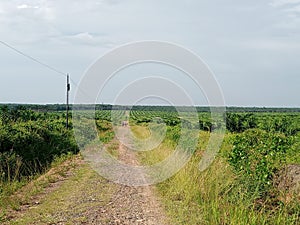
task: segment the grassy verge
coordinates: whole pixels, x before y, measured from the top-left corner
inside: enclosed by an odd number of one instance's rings
[[[134,125],[136,126],[132,126],[131,129],[131,130],[135,136],[139,139],[144,139],[148,138],[151,134],[148,128],[144,126]]]
[[[14,224],[56,224],[60,222],[63,222],[67,224],[84,223],[88,220],[88,212],[95,210],[108,203],[110,196],[107,192],[113,193],[113,191],[109,191],[106,181],[100,177],[87,166],[80,167],[72,178],[63,184],[61,188],[47,196],[39,206],[40,207],[33,208],[20,218],[11,223]]]
[[[33,177],[28,177],[21,180],[16,180],[9,182],[2,181],[0,184],[1,191],[0,196],[0,221],[2,222],[12,217],[15,211],[20,211],[24,205],[28,206],[35,203],[35,196],[39,195],[44,192],[46,188],[50,185],[59,181],[66,177],[68,172],[74,168],[80,156],[71,154],[64,154],[59,157],[56,157],[52,163],[50,168],[44,175],[37,174]]]
[[[209,138],[209,133],[201,131],[198,147],[194,155],[187,165],[174,176],[167,180],[157,185],[157,187],[165,207],[168,217],[172,219],[172,224],[244,224],[295,224],[299,223],[299,204],[293,205],[283,205],[285,204],[271,205],[266,202],[255,202],[259,193],[248,193],[246,188],[247,184],[234,172],[225,155],[233,148],[230,143],[231,134],[227,134],[221,149],[220,153],[211,166],[205,171],[201,173],[198,169],[199,161]],[[164,140],[164,142],[157,148],[150,152],[144,152],[139,154],[139,158],[143,164],[151,164],[160,161],[170,154],[173,145],[171,140]]]
[[[90,213],[97,213],[102,206],[108,203],[114,190],[115,186],[110,183],[101,177],[77,156],[62,162],[57,161],[50,171],[22,188],[9,199],[19,205],[17,209],[12,209],[10,206],[6,207],[6,215],[1,222],[4,224],[57,224],[61,223],[66,224],[81,224],[87,222]]]

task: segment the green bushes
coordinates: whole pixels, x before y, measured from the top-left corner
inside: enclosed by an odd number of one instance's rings
[[[23,109],[18,111],[14,110],[10,111],[4,108],[1,112],[0,139],[0,175],[3,180],[9,181],[12,179],[19,179],[34,175],[45,170],[55,157],[70,152],[74,153],[78,152],[78,148],[71,131],[65,128],[65,120],[61,119],[60,113],[40,113],[29,111]],[[11,116],[12,114],[20,116],[19,117]],[[4,118],[5,123],[2,122]]]
[[[227,113],[226,116],[226,127],[228,131],[233,132],[242,132],[248,129],[254,128],[257,127],[257,121],[255,116],[251,113]]]
[[[292,114],[286,113],[226,113],[226,127],[229,132],[240,133],[250,129],[256,128],[270,132],[278,132],[283,133],[286,135],[296,135],[300,130],[300,118],[299,114],[295,113],[290,113]]]
[[[199,120],[200,130],[199,145],[189,162],[176,175],[157,185],[167,211],[174,224],[299,224],[299,200],[287,203],[280,198],[280,191],[276,187],[274,179],[281,168],[290,163],[300,164],[300,135],[298,131],[300,126],[300,114],[294,115],[279,113],[236,113],[228,114],[227,132],[219,154],[207,170],[202,172],[198,170],[200,160],[206,148],[211,128],[219,125],[213,123],[207,114],[199,112]],[[167,131],[164,141],[159,147],[150,152],[139,154],[141,161],[146,164],[153,164],[164,160],[179,141],[183,127],[178,125],[173,127],[168,124]],[[138,112],[135,112],[135,120],[139,119]],[[142,118],[148,112],[142,112]]]
[[[286,158],[286,154],[292,143],[292,139],[280,133],[272,133],[257,129],[251,129],[235,136],[232,141],[233,147],[232,151],[228,154],[228,160],[245,184],[245,188],[247,189],[249,194],[257,193],[260,197],[264,197],[269,189],[272,185],[272,179],[275,172],[284,165]]]

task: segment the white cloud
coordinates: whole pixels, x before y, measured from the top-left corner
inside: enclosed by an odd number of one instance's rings
[[[84,33],[80,33],[74,36],[74,37],[84,41],[90,41],[94,39],[93,35],[89,34],[91,33],[85,32]]]
[[[33,6],[25,4],[21,4],[23,5],[18,5],[17,8],[20,9],[37,9],[40,7],[38,6]]]
[[[300,0],[273,0],[270,4],[271,6],[276,7],[280,7],[288,5],[299,4],[300,2]]]
[[[21,4],[23,5],[18,5],[17,8],[20,9],[24,9],[29,8],[29,6],[25,4]]]
[[[280,8],[284,10],[284,11],[290,13],[287,15],[292,16],[296,13],[299,13],[300,11],[300,0],[272,0],[274,1],[270,3],[270,5],[276,8]]]
[[[72,35],[63,35],[58,38],[65,44],[69,44],[78,46],[79,45],[96,46],[104,48],[110,48],[116,45],[116,43],[109,38],[106,34],[92,34],[88,32],[83,32]]]
[[[300,28],[300,0],[274,0],[269,4],[276,10],[277,15],[277,19],[276,16],[277,22],[273,27],[280,30],[282,34],[280,35],[285,35],[289,36],[294,35],[299,35],[300,33],[299,26]]]

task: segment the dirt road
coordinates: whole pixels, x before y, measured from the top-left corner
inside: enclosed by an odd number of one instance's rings
[[[150,186],[140,187],[127,186],[114,183],[103,178],[93,170],[87,163],[81,159],[76,161],[76,163],[71,171],[66,173],[63,179],[49,183],[48,187],[43,187],[45,190],[36,195],[29,198],[26,203],[26,207],[21,207],[19,211],[12,211],[8,221],[4,224],[112,224],[137,224],[162,225],[169,224],[154,187]],[[118,148],[119,154],[119,160],[126,164],[134,165],[138,165],[138,161],[135,155],[135,153],[120,143]],[[121,127],[120,133],[124,135],[122,141],[128,143],[131,141],[126,139],[126,135],[129,129],[128,127]],[[55,186],[52,190],[50,186]]]

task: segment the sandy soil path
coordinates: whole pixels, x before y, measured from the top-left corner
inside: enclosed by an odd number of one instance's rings
[[[160,203],[158,198],[156,197],[155,188],[152,186],[136,187],[121,185],[116,185],[117,189],[110,202],[103,210],[104,214],[103,217],[107,217],[110,222],[107,224],[138,224],[161,225],[168,224],[166,216],[164,215],[164,211]],[[125,145],[120,143],[119,150],[119,160],[127,164],[135,166],[139,165],[139,163],[134,152],[130,148],[126,147],[132,144],[128,138],[129,127],[121,127],[119,130],[119,136],[121,134],[122,142],[127,144]]]
[[[51,181],[50,186],[55,186],[55,188],[44,187],[46,193],[39,192],[38,196],[33,196],[26,201],[26,208],[21,206],[21,211],[16,212],[10,211],[9,220],[4,224],[98,224],[106,224],[111,225],[116,224],[165,225],[169,224],[154,187],[150,186],[140,187],[127,186],[114,183],[105,179],[95,172],[91,168],[85,161],[77,159],[71,172],[66,172],[66,176],[58,181],[56,185]],[[139,164],[137,159],[135,153],[123,144],[119,144],[119,160],[126,164],[135,165]],[[130,127],[121,127],[119,132],[123,135],[122,140],[128,146],[130,140],[126,139]]]

